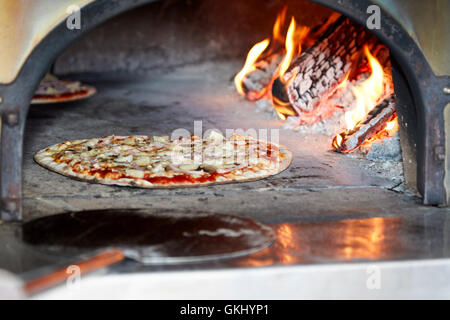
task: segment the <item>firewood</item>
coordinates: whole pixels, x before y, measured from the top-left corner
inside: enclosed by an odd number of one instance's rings
[[[390,69],[390,53],[388,48],[376,38],[372,38],[367,44],[372,54],[382,66],[384,70],[384,83],[385,87],[384,94],[386,96],[393,92],[392,79]],[[301,124],[310,124],[319,121],[323,118],[323,110],[333,108],[336,101],[342,94],[342,90],[348,90],[342,86],[341,91],[335,90],[332,95],[320,102],[319,106],[315,109],[314,113],[302,113],[302,117],[299,120]],[[295,109],[290,103],[286,85],[278,78],[273,82],[272,93],[272,97],[274,105],[282,104],[284,109],[289,111],[286,112],[278,110],[286,116],[294,115],[298,117],[299,115]],[[369,64],[362,50],[355,62],[352,65],[348,79],[352,81],[356,81],[363,75],[371,72]],[[329,110],[328,115],[332,113],[333,110]]]
[[[359,122],[353,129],[344,131],[334,138],[332,144],[335,151],[342,153],[348,153],[353,151],[362,145],[365,141],[370,139],[384,129],[387,123],[395,119],[396,115],[395,102],[395,98],[393,94],[380,103],[372,110],[369,113],[364,120]]]
[[[317,108],[319,104],[333,94],[339,84],[343,81],[353,62],[363,47],[373,36],[362,27],[352,22],[349,19],[342,16],[334,23],[329,26],[322,36],[318,39],[314,45],[303,52],[292,64],[288,71],[283,78],[283,82],[287,84],[287,93],[290,103],[300,116],[304,113],[311,113]]]
[[[250,100],[257,100],[261,98],[265,95],[266,91],[265,91],[270,85],[274,75],[284,56],[284,49],[280,49],[275,51],[260,58],[255,64],[255,69],[247,74],[244,78],[242,84],[247,97]]]

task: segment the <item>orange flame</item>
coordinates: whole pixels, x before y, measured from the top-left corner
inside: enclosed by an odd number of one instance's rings
[[[248,73],[254,70],[254,64],[269,45],[270,41],[269,39],[265,39],[252,47],[247,56],[247,58],[243,68],[235,77],[234,80],[235,86],[237,90],[241,95],[245,95],[245,91],[242,85],[243,80]]]
[[[305,27],[298,28],[295,19],[292,17],[289,28],[287,33],[285,45],[286,51],[285,57],[283,59],[280,65],[278,74],[281,80],[290,66],[293,59],[301,53],[302,47],[302,43],[309,31],[309,28]]]
[[[287,7],[284,7],[282,11],[278,14],[272,30],[272,40],[266,39],[252,47],[248,54],[247,59],[243,68],[236,76],[234,80],[237,91],[242,95],[244,95],[250,100],[257,100],[263,97],[270,99],[273,82],[278,76],[282,76],[290,66],[292,61],[301,51],[301,45],[308,34],[309,28],[304,27],[298,28],[295,20],[292,16],[286,37],[283,33],[286,17]],[[246,92],[243,85],[243,81],[247,74],[255,70],[261,55],[268,56],[275,50],[281,50],[283,42],[285,47],[284,52],[284,56],[277,69],[272,76],[272,78],[264,88],[258,92]],[[281,113],[276,110],[281,119],[285,119],[288,114]]]
[[[342,80],[342,82],[337,86],[336,90],[345,89],[347,88],[349,80],[348,82],[348,80],[350,75],[350,71],[349,70],[345,76],[344,80]]]
[[[335,150],[338,150],[341,146],[343,142],[343,138],[341,134],[337,134],[333,140],[332,145]]]
[[[278,116],[281,120],[286,120],[288,115],[289,116],[295,116],[296,114],[291,108],[289,102],[284,102],[277,98],[278,97],[273,96],[272,99],[272,103],[275,110]]]
[[[380,99],[381,99],[384,92],[384,72],[382,66],[370,52],[367,46],[363,47],[371,69],[371,73],[370,77],[357,87],[351,88],[356,99],[356,107],[351,111],[345,112],[345,123],[347,129],[352,129],[375,107]]]
[[[278,72],[275,73],[274,78],[279,77],[279,80],[285,84],[286,87],[295,77],[295,74],[292,74],[288,80],[284,82],[284,76],[287,71],[291,65],[293,59],[298,56],[301,52],[302,48],[302,43],[306,37],[309,31],[309,28],[305,27],[298,28],[295,20],[292,16],[288,30],[285,43],[285,55],[280,64],[278,68]],[[280,101],[277,97],[272,97],[273,106],[277,114],[281,120],[286,120],[288,116],[293,116],[297,114],[291,109],[290,103]]]
[[[273,31],[272,38],[274,42],[282,43],[285,42],[285,38],[282,31],[283,27],[285,23],[286,15],[287,11],[287,7],[285,6],[282,10],[277,16],[277,18],[273,28]]]
[[[241,71],[235,76],[234,80],[235,86],[238,92],[242,95],[246,95],[245,91],[242,84],[244,79],[247,74],[255,70],[255,64],[258,60],[261,55],[266,49],[270,48],[269,53],[276,47],[275,43],[283,43],[285,40],[282,30],[286,19],[287,7],[285,6],[280,13],[278,13],[273,29],[272,34],[272,42],[270,39],[266,39],[254,45],[247,55],[247,59]],[[267,90],[262,90],[261,94],[262,93]]]
[[[286,39],[286,53],[280,65],[279,75],[281,79],[289,67],[293,57],[295,53],[295,39],[294,39],[296,27],[296,22],[294,18],[292,18],[291,21],[288,31]]]

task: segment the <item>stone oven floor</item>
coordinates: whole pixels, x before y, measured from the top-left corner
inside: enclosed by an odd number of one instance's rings
[[[222,130],[229,128],[280,128],[280,122],[267,114],[256,111],[255,105],[242,99],[234,90],[232,83],[233,74],[239,69],[239,64],[230,62],[210,62],[199,65],[185,66],[171,70],[157,71],[151,76],[137,78],[119,74],[83,75],[71,76],[98,87],[98,94],[89,100],[56,105],[31,106],[25,137],[25,172],[24,203],[26,220],[57,213],[83,210],[117,208],[144,208],[150,212],[201,212],[230,214],[251,218],[275,227],[278,238],[272,247],[246,257],[212,263],[166,267],[145,267],[132,262],[123,263],[110,269],[110,273],[227,268],[286,265],[374,262],[398,260],[445,258],[450,256],[450,227],[448,209],[422,206],[419,199],[411,193],[403,193],[400,165],[385,163],[374,164],[363,158],[345,156],[330,151],[330,138],[319,135],[306,136],[290,130],[280,129],[280,142],[293,150],[294,159],[290,168],[278,175],[261,181],[185,189],[160,189],[152,190],[98,185],[72,180],[42,168],[33,161],[34,152],[60,141],[101,136],[142,134],[149,135],[170,135],[174,129],[183,128],[193,132],[194,121],[203,120],[203,130],[214,128]],[[0,241],[0,267],[21,274],[58,261],[58,257],[45,256],[18,242],[11,240],[13,226],[2,224],[0,237],[9,241]]]
[[[402,181],[400,163],[375,163],[356,156],[344,156],[330,151],[330,138],[320,135],[307,135],[280,128],[282,123],[265,112],[258,112],[254,103],[248,102],[238,96],[233,87],[231,79],[238,65],[230,63],[207,63],[161,72],[155,72],[153,76],[139,79],[116,75],[77,76],[98,88],[99,93],[89,100],[57,105],[33,106],[30,111],[25,141],[25,215],[27,219],[59,212],[101,208],[142,207],[156,211],[169,210],[223,212],[249,217],[267,223],[274,223],[290,221],[320,221],[330,219],[344,219],[370,217],[374,215],[392,215],[396,207],[417,206],[418,199],[395,192]],[[189,189],[151,190],[105,186],[76,181],[43,169],[33,161],[34,153],[44,147],[61,141],[111,135],[170,135],[174,130],[182,128],[194,133],[194,121],[202,120],[203,132],[214,127],[224,132],[228,129],[280,129],[280,142],[293,150],[294,159],[290,168],[279,175],[259,181]]]

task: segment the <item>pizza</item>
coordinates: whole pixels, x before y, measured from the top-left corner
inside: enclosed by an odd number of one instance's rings
[[[274,143],[257,140],[251,137],[246,137],[236,134],[227,139],[214,130],[207,138],[202,139],[194,136],[170,140],[168,136],[156,136],[151,138],[146,136],[111,136],[80,140],[68,141],[50,146],[36,153],[34,158],[37,163],[50,170],[66,176],[86,181],[109,185],[132,186],[146,188],[202,186],[206,185],[255,180],[262,179],[280,173],[290,165],[292,158],[292,153],[285,147]]]
[[[41,82],[31,102],[33,104],[42,104],[64,102],[71,101],[88,98],[96,93],[96,89],[90,86],[84,85],[77,81],[65,80],[61,80],[51,74],[47,74]]]

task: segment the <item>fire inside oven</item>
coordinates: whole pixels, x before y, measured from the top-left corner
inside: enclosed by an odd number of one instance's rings
[[[251,101],[256,101],[260,105],[270,105],[281,120],[286,121],[296,130],[307,132],[319,126],[326,132],[337,130],[332,141],[333,150],[343,153],[349,153],[360,149],[369,154],[373,142],[384,143],[384,138],[394,137],[398,128],[389,54],[388,48],[366,30],[349,19],[334,13],[311,31],[310,27],[300,26],[293,16],[286,31],[285,23],[288,7],[283,7],[274,25],[272,37],[256,44],[250,51],[244,66],[234,79],[237,91]],[[400,145],[394,154],[376,156],[396,159],[400,159]]]

